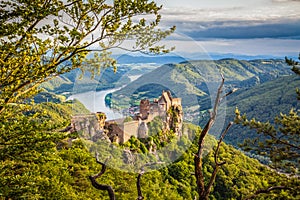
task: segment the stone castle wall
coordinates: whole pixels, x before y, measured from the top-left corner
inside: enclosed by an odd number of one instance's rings
[[[140,101],[140,118],[143,120],[148,118],[148,116],[150,108],[150,101],[148,99],[144,99]]]
[[[181,107],[182,101],[181,103],[181,98],[173,98],[172,101],[172,106],[179,106],[180,105]]]
[[[123,124],[123,136],[124,134],[123,138],[124,138],[123,142],[125,142],[129,140],[129,139],[132,135],[136,137],[138,136],[138,133],[139,121],[135,120],[134,121],[126,122]]]

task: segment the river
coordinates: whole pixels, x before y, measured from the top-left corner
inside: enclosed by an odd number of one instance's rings
[[[116,111],[111,109],[105,105],[105,96],[110,93],[114,92],[120,89],[121,88],[113,88],[113,89],[98,91],[90,91],[88,92],[71,95],[68,99],[69,100],[77,99],[78,100],[90,111],[94,113],[99,112],[104,112],[106,115],[108,120],[119,119],[117,118],[121,118],[124,116],[122,114]]]
[[[110,93],[112,93],[125,87],[126,85],[123,86],[118,88],[116,88],[99,91],[90,91],[88,92],[71,95],[67,100],[71,100],[76,99],[80,101],[88,110],[94,113],[99,112],[103,112],[105,113],[108,120],[118,119],[123,117],[122,113],[119,112],[115,110],[111,109],[105,105],[105,96]],[[130,82],[132,82],[139,78],[142,75],[132,75],[127,77],[131,78],[130,79]]]

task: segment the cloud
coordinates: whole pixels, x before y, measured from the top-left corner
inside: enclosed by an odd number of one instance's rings
[[[278,3],[279,1],[279,3],[284,2],[300,2],[300,0],[272,0],[272,2]]]
[[[162,25],[169,27],[173,25],[177,25],[177,31],[187,35],[195,39],[212,38],[240,39],[261,38],[289,38],[300,39],[300,16],[298,13],[300,9],[300,4],[296,4],[299,6],[291,7],[288,5],[279,7],[274,5],[270,7],[261,7],[254,9],[247,9],[239,7],[206,9],[182,9],[176,8],[168,9],[164,9],[162,13],[163,18]]]
[[[222,0],[202,1],[198,1],[193,5],[192,0],[180,1],[172,1],[160,0],[164,5],[162,12],[162,17],[161,26],[165,28],[175,25],[177,26],[176,33],[169,37],[168,41],[171,45],[176,46],[177,51],[198,55],[201,52],[228,54],[265,55],[272,55],[284,58],[284,56],[297,56],[300,50],[300,17],[299,13],[300,9],[300,0],[262,0],[244,1],[230,0],[226,1]]]
[[[225,55],[227,54],[242,55],[255,56],[262,55],[271,57],[275,56],[283,59],[285,56],[294,57],[299,55],[300,40],[286,39],[274,39],[270,38],[268,39],[264,38],[262,39],[215,39],[196,41],[188,40],[182,41],[176,40],[170,41],[171,45],[176,46],[175,54],[182,55],[189,59],[206,59],[203,56],[209,57],[210,55],[219,54]]]
[[[238,39],[265,38],[289,38],[300,39],[300,21],[298,20],[296,21],[282,21],[270,23],[263,23],[247,21],[236,21],[232,22],[230,21],[226,21],[215,23],[188,23],[178,24],[179,28],[183,31],[183,33],[197,40],[205,38],[215,38]]]

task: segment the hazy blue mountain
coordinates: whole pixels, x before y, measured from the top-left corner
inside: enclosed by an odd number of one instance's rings
[[[186,61],[186,58],[176,55],[171,55],[153,56],[137,56],[124,54],[122,55],[115,55],[113,56],[117,61],[119,64],[123,64],[142,63],[153,63],[162,64],[173,63],[177,63],[181,62]]]
[[[251,60],[262,59],[266,60],[271,59],[284,59],[284,56],[264,55],[246,55],[242,54],[222,53],[213,53],[215,52],[207,53],[182,53],[178,52],[176,53],[171,53],[164,55],[151,56],[140,54],[125,54],[113,55],[114,58],[117,59],[118,63],[122,64],[135,63],[159,63],[161,64],[176,63],[193,60],[217,60],[230,58],[240,60]],[[292,58],[297,59],[297,58],[298,57],[288,56]]]

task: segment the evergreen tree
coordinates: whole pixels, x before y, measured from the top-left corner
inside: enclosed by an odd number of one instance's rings
[[[300,159],[300,117],[298,108],[292,108],[288,114],[279,114],[275,119],[275,124],[271,124],[270,122],[261,122],[254,119],[248,120],[246,114],[241,115],[237,107],[235,112],[236,116],[235,122],[242,125],[256,130],[258,134],[258,137],[253,139],[246,139],[243,144],[239,145],[245,150],[252,151],[256,153],[270,158],[271,162],[270,167],[285,173],[298,176],[299,175]],[[286,183],[282,185],[272,187],[258,191],[255,197],[260,193],[267,193],[273,190],[280,190],[299,191],[300,183],[298,178],[295,179],[286,177]],[[291,65],[293,71],[300,76],[299,62],[292,59],[286,59],[287,64]],[[298,87],[296,91],[298,95],[298,100],[300,100],[300,93]],[[299,61],[300,59],[300,53],[299,55]]]

